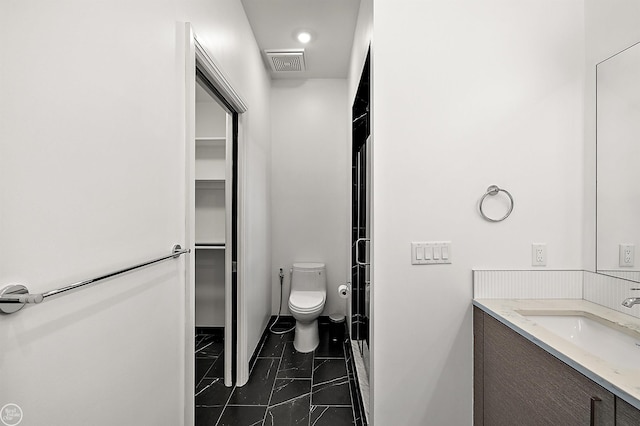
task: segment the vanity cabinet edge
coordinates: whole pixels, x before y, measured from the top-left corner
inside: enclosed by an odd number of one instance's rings
[[[474,358],[473,363],[473,422],[474,426],[484,426],[484,417],[483,408],[484,402],[483,398],[484,378],[484,373],[483,369],[484,361],[484,311],[473,305],[473,354]]]

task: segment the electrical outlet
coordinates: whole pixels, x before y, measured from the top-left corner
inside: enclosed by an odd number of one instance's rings
[[[546,266],[547,260],[547,255],[546,244],[542,243],[533,243],[532,246],[532,266]]]
[[[630,244],[620,243],[619,246],[619,267],[634,267],[635,249],[635,244]]]

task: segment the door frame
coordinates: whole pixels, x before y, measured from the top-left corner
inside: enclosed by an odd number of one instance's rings
[[[192,255],[188,257],[185,270],[185,300],[184,353],[185,376],[184,385],[185,404],[184,409],[186,425],[193,424],[195,407],[195,360],[194,354],[195,340],[194,336],[195,324],[195,222],[194,217],[195,199],[195,117],[196,69],[203,74],[221,97],[227,111],[227,141],[237,140],[237,155],[235,159],[237,166],[237,243],[235,248],[237,252],[237,285],[233,289],[232,280],[231,250],[226,250],[225,257],[225,369],[235,362],[236,384],[241,386],[247,382],[249,374],[249,360],[247,352],[246,299],[243,285],[245,250],[244,238],[245,214],[245,156],[243,140],[243,130],[244,114],[248,108],[242,97],[234,88],[214,58],[198,40],[190,23],[184,23],[185,71],[185,142],[185,239],[186,247],[192,250]],[[230,178],[225,183],[225,202],[231,205]],[[228,246],[232,241],[232,226],[226,226],[226,239]],[[231,386],[233,381],[229,375],[225,373],[225,385]],[[227,177],[232,177],[232,167],[227,160]],[[236,347],[236,358],[232,360],[232,349],[235,341]],[[227,209],[227,224],[231,223],[230,218],[230,209]],[[227,143],[227,158],[229,158],[231,144]],[[233,120],[235,120],[237,134],[233,134]]]

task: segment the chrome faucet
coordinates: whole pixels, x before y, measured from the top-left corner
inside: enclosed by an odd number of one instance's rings
[[[630,308],[637,304],[640,304],[640,297],[629,297],[631,298],[626,298],[622,303],[622,305],[628,308]]]
[[[632,308],[635,304],[640,304],[640,297],[629,297],[631,298],[626,298],[622,303],[622,305],[628,308]],[[632,288],[629,290],[636,291],[640,290],[640,288]]]

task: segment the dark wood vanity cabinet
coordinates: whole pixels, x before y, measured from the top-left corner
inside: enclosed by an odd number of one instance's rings
[[[621,399],[616,397],[616,426],[636,426],[640,425],[640,410],[639,410],[628,403]]]
[[[603,426],[616,425],[615,395],[608,391],[478,308],[474,307],[474,426],[527,425],[536,426],[551,425],[555,426],[588,425]],[[617,423],[639,425],[638,416],[630,423]]]

